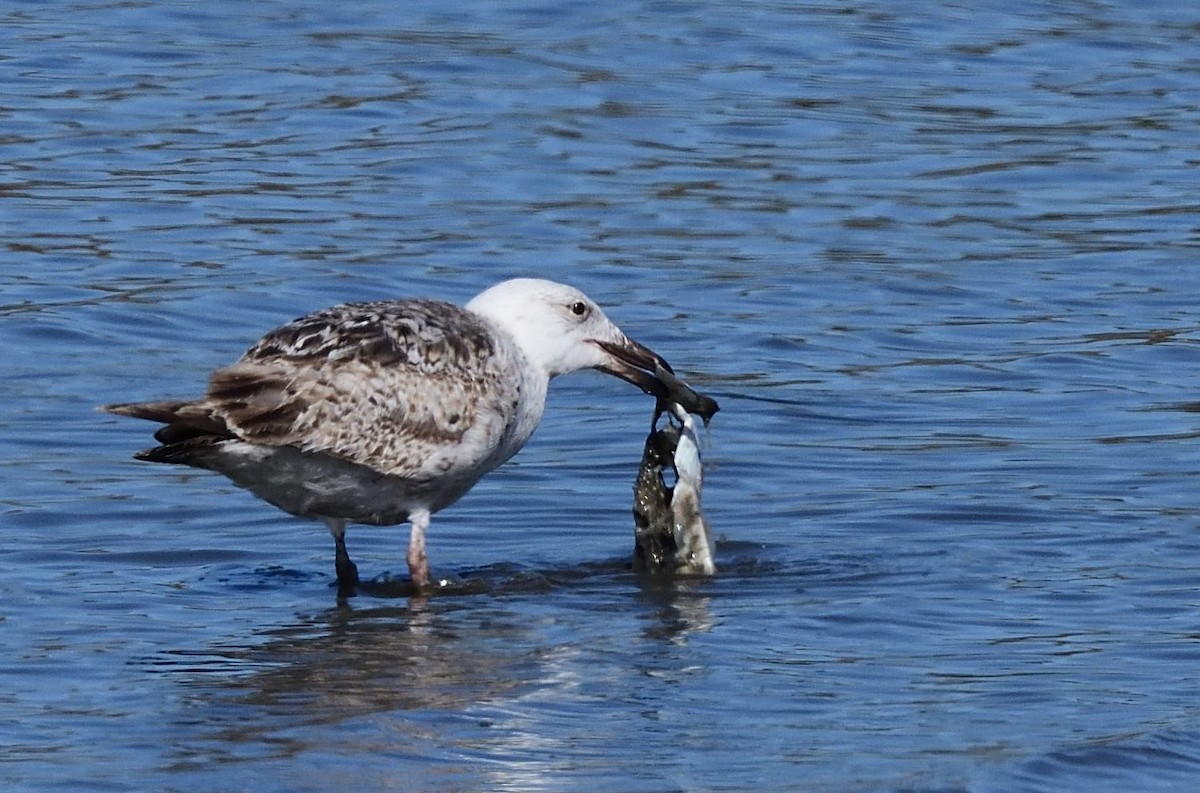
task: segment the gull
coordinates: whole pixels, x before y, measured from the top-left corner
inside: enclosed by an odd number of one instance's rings
[[[311,313],[267,333],[231,365],[212,372],[204,397],[106,405],[101,410],[162,423],[154,437],[160,445],[137,453],[135,459],[210,469],[289,514],[325,521],[335,541],[335,568],[340,596],[352,595],[359,575],[346,550],[346,524],[411,525],[406,561],[413,585],[421,592],[432,587],[425,540],[432,515],[460,499],[480,478],[520,451],[542,419],[550,379],[589,367],[615,375],[662,399],[668,395],[661,373],[673,371],[661,356],[626,336],[591,299],[575,288],[546,280],[522,278],[497,283],[462,306],[434,299],[407,299],[344,304]]]

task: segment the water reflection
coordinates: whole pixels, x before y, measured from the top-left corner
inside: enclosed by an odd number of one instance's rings
[[[529,644],[525,629],[512,611],[477,604],[467,612],[416,598],[402,605],[365,608],[340,606],[301,622],[264,633],[252,645],[211,648],[197,655],[186,650],[169,653],[157,666],[180,677],[185,686],[214,695],[232,694],[235,702],[256,707],[263,714],[299,716],[312,723],[329,723],[381,711],[456,708],[506,695],[529,678],[529,659],[512,650]]]
[[[306,751],[325,751],[331,733],[347,733],[336,740],[342,751],[370,756],[381,751],[428,759],[454,752],[456,739],[438,744],[429,728],[430,714],[465,713],[483,703],[506,701],[538,685],[543,661],[532,631],[515,610],[469,598],[462,604],[416,599],[394,605],[340,606],[254,637],[249,644],[164,653],[153,666],[179,681],[186,696],[174,727],[183,737],[176,740],[168,769],[175,773],[211,769],[212,764],[258,758],[288,757]],[[359,732],[364,724],[387,729]]]
[[[550,790],[580,767],[606,768],[623,737],[609,736],[595,746],[579,743],[579,714],[591,711],[601,720],[608,708],[630,706],[676,718],[679,692],[701,690],[679,687],[707,677],[707,670],[689,659],[688,640],[714,628],[713,597],[701,581],[682,580],[642,587],[623,561],[582,568],[532,572],[504,568],[473,573],[456,591],[425,598],[362,597],[254,636],[244,643],[162,653],[149,666],[176,680],[184,696],[173,726],[168,774],[210,772],[223,765],[325,752],[367,759],[364,766],[345,772],[355,785],[376,786],[414,773],[428,781],[434,768],[445,789]],[[616,629],[604,612],[628,612],[628,626]],[[383,768],[370,770],[375,758],[387,758]],[[643,773],[633,768],[626,779]]]
[[[472,574],[431,597],[396,597],[405,588],[378,581],[365,589],[384,596],[363,595],[291,624],[260,633],[244,644],[165,652],[148,664],[157,671],[171,675],[190,693],[187,719],[205,722],[213,742],[272,745],[275,735],[298,724],[331,725],[384,713],[424,711],[465,713],[484,707],[492,720],[510,704],[551,690],[557,699],[588,673],[573,640],[555,640],[552,628],[559,620],[557,601],[609,599],[640,607],[640,635],[647,645],[640,655],[655,669],[663,648],[683,646],[689,637],[712,629],[714,622],[704,581],[690,579],[658,580],[640,585],[623,564],[609,564],[536,573],[503,566]]]
[[[641,600],[653,610],[643,617],[644,625],[642,635],[648,639],[662,640],[671,644],[684,644],[692,634],[709,632],[714,626],[712,611],[712,596],[706,593],[712,588],[707,581],[695,578],[681,577],[669,577],[654,579],[642,579],[640,592]]]

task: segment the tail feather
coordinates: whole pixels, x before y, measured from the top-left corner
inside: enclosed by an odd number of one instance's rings
[[[158,422],[164,424],[155,434],[155,439],[164,444],[172,444],[203,436],[234,437],[223,418],[215,413],[206,402],[194,400],[162,400],[158,401],[104,405],[99,408],[106,412]]]
[[[104,412],[165,423],[172,423],[181,412],[197,403],[193,401],[183,400],[160,400],[162,401],[127,403],[122,403],[103,405],[98,408]]]

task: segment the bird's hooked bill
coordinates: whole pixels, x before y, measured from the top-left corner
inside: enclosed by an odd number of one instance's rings
[[[597,368],[623,379],[639,387],[646,393],[654,396],[663,404],[680,404],[687,412],[700,415],[706,424],[719,408],[716,401],[711,398],[700,394],[675,376],[669,362],[648,348],[626,337],[622,337],[618,342],[596,340],[596,344],[610,356],[609,361]]]

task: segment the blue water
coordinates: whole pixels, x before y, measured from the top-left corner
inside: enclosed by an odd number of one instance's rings
[[[0,647],[0,782],[6,790],[817,791],[1182,791],[1200,786],[1200,274],[1200,154],[1200,10],[1184,3],[533,3],[215,3],[10,3],[0,14]],[[705,507],[719,539],[716,579],[646,588],[631,576],[631,488],[652,406],[630,386],[595,373],[556,380],[544,424],[523,453],[434,520],[429,547],[435,572],[461,580],[453,596],[403,598],[405,529],[351,528],[349,546],[372,590],[337,605],[326,529],[283,515],[212,474],[132,461],[149,428],[94,411],[101,402],[198,395],[207,376],[276,324],[338,301],[423,295],[460,301],[514,274],[559,278],[585,289],[620,325],[723,404],[707,437]]]

